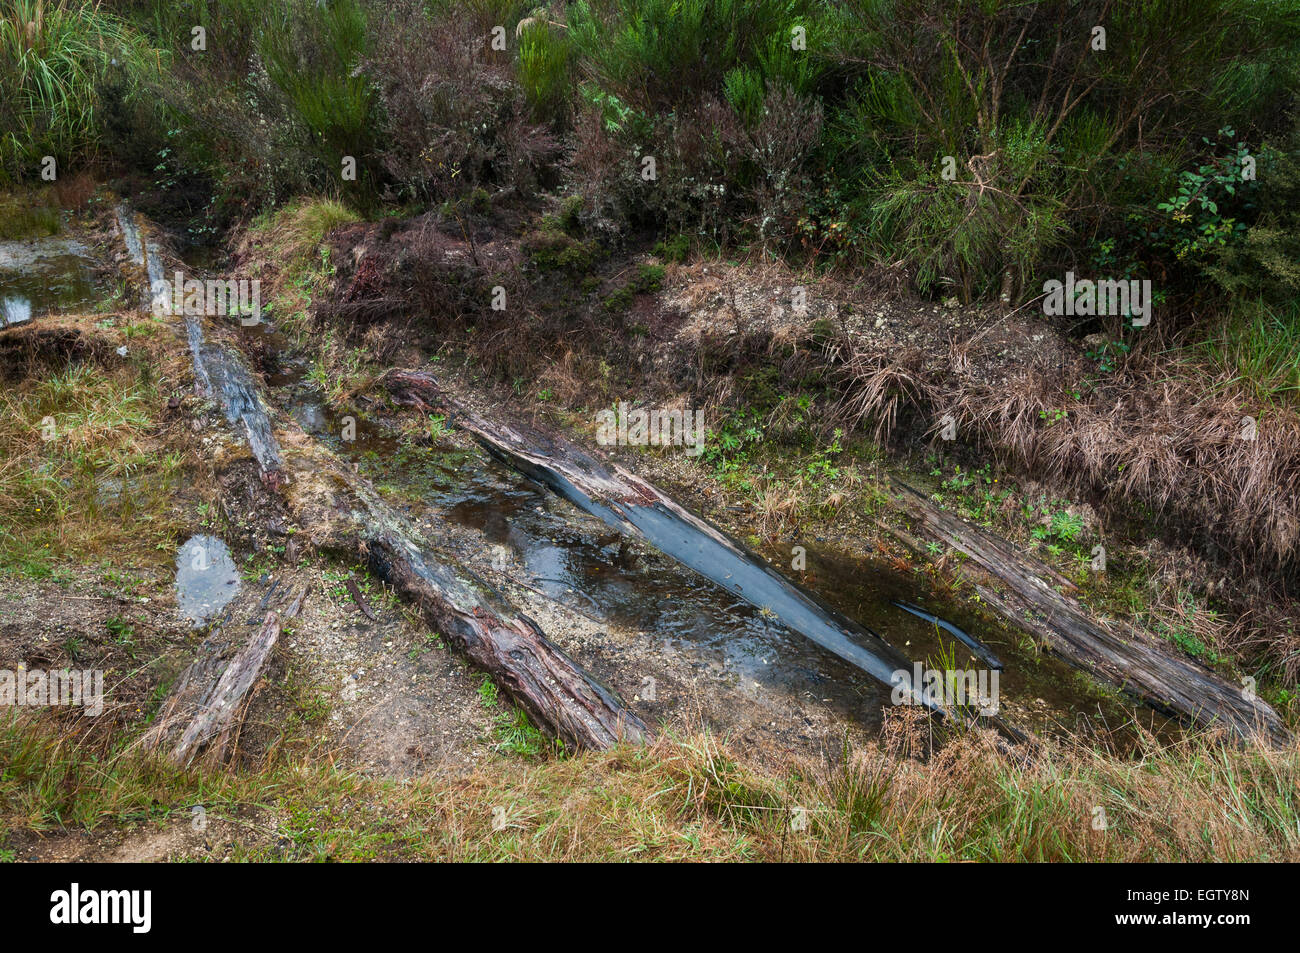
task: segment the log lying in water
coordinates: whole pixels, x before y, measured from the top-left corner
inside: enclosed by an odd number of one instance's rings
[[[204,642],[198,658],[187,668],[164,704],[157,720],[143,740],[146,747],[157,748],[169,743],[178,727],[185,725],[167,759],[178,765],[186,764],[206,746],[210,757],[223,758],[233,732],[241,722],[247,699],[278,639],[283,622],[299,613],[306,591],[302,589],[282,613],[272,610],[267,613],[259,630],[226,662],[228,647],[220,630]]]
[[[221,407],[229,423],[245,440],[258,463],[262,479],[274,487],[282,480],[283,468],[279,449],[269,417],[250,372],[237,352],[218,343],[209,342],[205,338],[200,316],[185,314],[184,326],[191,353],[197,385],[201,394],[215,400]],[[155,242],[142,242],[134,216],[124,204],[115,211],[129,259],[145,272],[152,293],[165,279],[161,251]],[[152,294],[145,301],[145,309],[152,308]]]
[[[479,668],[484,671],[551,736],[574,748],[605,748],[622,741],[640,744],[650,735],[643,722],[548,639],[536,623],[518,611],[482,579],[448,555],[431,553],[419,540],[415,527],[385,504],[364,479],[324,463],[311,474],[298,473],[289,500],[301,520],[327,549],[351,548],[404,599],[417,607],[428,626],[448,639]]]
[[[885,686],[911,686],[912,663],[881,637],[851,620],[768,567],[760,557],[683,508],[652,485],[616,465],[603,462],[562,437],[516,423],[488,422],[444,393],[431,373],[390,369],[381,379],[395,400],[417,406],[442,408],[454,416],[454,423],[474,436],[487,452],[510,467],[539,482],[621,532],[644,539],[669,556],[871,675]],[[913,699],[929,708],[935,707],[915,685]]]
[[[982,599],[1012,623],[1043,640],[1052,651],[1073,664],[1139,698],[1148,705],[1192,725],[1224,728],[1240,739],[1255,738],[1277,745],[1287,745],[1291,737],[1275,711],[1266,703],[1191,660],[1175,654],[1132,625],[1114,622],[1101,625],[1081,603],[1057,590],[1051,583],[1072,585],[1040,561],[1015,551],[1009,543],[942,510],[913,487],[894,481],[931,536],[963,552],[1008,590],[1002,593],[975,579],[971,580]]]
[[[243,437],[257,462],[262,479],[272,486],[280,484],[284,477],[284,466],[271,421],[250,372],[242,359],[230,349],[204,341],[197,318],[187,316],[186,323],[193,345],[196,376],[207,395],[215,399],[222,409],[229,424]]]
[[[1004,666],[1000,659],[985,645],[950,622],[912,603],[895,600],[893,605],[946,631],[963,644],[993,670],[1003,670]]]

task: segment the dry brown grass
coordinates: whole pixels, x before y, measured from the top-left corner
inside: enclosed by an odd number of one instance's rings
[[[496,757],[463,779],[430,778],[399,784],[339,772],[321,762],[274,766],[256,774],[176,772],[133,754],[92,759],[67,741],[55,743],[33,723],[0,724],[0,754],[10,769],[0,781],[0,822],[12,829],[94,826],[140,815],[172,811],[184,819],[192,803],[219,804],[209,811],[248,812],[273,797],[276,841],[293,843],[289,859],[596,860],[1183,861],[1300,859],[1300,752],[1230,749],[1205,736],[1162,747],[1149,739],[1134,758],[1085,747],[1049,745],[1028,766],[1004,757],[984,733],[951,737],[930,754],[929,722],[907,711],[893,713],[879,742],[820,763],[759,764],[708,732],[662,738],[647,749],[624,748],[538,762]],[[243,855],[260,859],[283,858],[250,838]]]
[[[1007,380],[986,381],[977,372],[981,357],[922,365],[914,356],[851,352],[841,364],[846,410],[886,439],[897,427],[904,407],[920,413],[932,435],[941,414],[953,413],[962,445],[981,445],[1035,476],[1098,498],[1102,504],[1130,514],[1145,508],[1154,519],[1176,519],[1191,532],[1232,548],[1244,561],[1264,560],[1276,566],[1290,565],[1300,553],[1300,415],[1284,407],[1269,407],[1266,416],[1227,381],[1212,378],[1199,366],[1157,357],[1140,357],[1104,380],[1075,354],[1066,367],[1030,362]],[[1240,439],[1245,416],[1257,419],[1257,440]],[[1092,379],[1097,386],[1077,392],[1073,386]]]

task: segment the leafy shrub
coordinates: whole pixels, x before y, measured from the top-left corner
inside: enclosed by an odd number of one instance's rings
[[[1284,4],[1252,4],[1237,0],[1141,0],[1099,10],[1088,4],[898,0],[837,5],[825,31],[843,98],[834,102],[823,161],[847,207],[824,209],[817,219],[866,238],[864,251],[881,260],[907,262],[923,288],[951,283],[969,297],[1032,291],[1030,270],[1074,261],[1064,240],[1071,235],[1100,240],[1128,229],[1131,214],[1150,214],[1168,196],[1186,144],[1229,124],[1265,121],[1288,97],[1295,75],[1296,25]],[[1105,51],[1092,49],[1093,28],[1102,23],[1107,32]]]
[[[1238,240],[1215,247],[1211,261],[1205,262],[1204,271],[1228,293],[1235,296],[1263,297],[1280,308],[1294,303],[1300,295],[1300,117],[1292,117],[1290,132],[1274,146],[1263,146],[1257,159],[1255,188],[1250,189],[1255,214]]]
[[[772,61],[775,41],[789,49],[792,28],[805,20],[805,4],[800,0],[580,0],[569,8],[568,20],[572,43],[582,58],[583,70],[604,90],[630,106],[650,112],[671,110],[719,93],[728,72],[738,66],[758,63],[765,57]]]
[[[951,181],[943,179],[939,160],[930,169],[913,163],[901,163],[882,176],[868,176],[866,194],[871,196],[869,238],[878,255],[905,259],[912,265],[917,285],[925,291],[938,286],[958,291],[964,301],[1001,292],[1008,271],[1029,274],[1042,254],[1064,235],[1064,197],[1046,181],[1036,190],[1025,189],[1019,198],[994,185],[1019,179],[1032,182],[1042,170],[1047,147],[1041,128],[1012,124],[998,135],[998,146],[988,155],[972,157],[963,176]]]
[[[284,3],[282,15],[264,22],[257,49],[269,81],[293,122],[294,154],[311,158],[315,173],[313,179],[317,187],[340,182],[343,157],[351,157],[357,162],[357,184],[362,193],[376,188],[366,161],[374,151],[375,97],[369,78],[359,71],[369,46],[367,16],[359,0],[334,0],[323,6],[311,0]],[[276,4],[267,4],[268,11],[276,10]]]
[[[536,118],[543,120],[556,118],[566,109],[572,92],[571,69],[572,49],[564,30],[555,28],[546,23],[536,23],[525,28],[519,38],[518,51],[518,78]]]
[[[139,166],[141,150],[155,157],[166,188],[186,186],[197,176],[205,177],[216,196],[205,217],[221,219],[243,215],[305,192],[346,192],[354,203],[369,206],[378,190],[379,170],[372,162],[379,119],[375,94],[369,79],[359,71],[369,47],[369,23],[364,0],[334,0],[325,6],[312,0],[224,0],[219,5],[200,0],[127,0],[133,23],[170,56],[170,68],[145,83],[145,94],[129,105],[117,104],[110,117],[114,152],[130,165]],[[197,24],[206,29],[206,49],[192,49],[191,30]],[[356,181],[343,181],[342,157],[356,158]]]

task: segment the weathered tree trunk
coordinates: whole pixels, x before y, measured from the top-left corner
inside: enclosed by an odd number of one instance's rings
[[[1136,627],[1120,622],[1099,623],[1083,605],[1052,586],[1072,584],[1040,561],[1016,552],[1009,543],[942,510],[914,488],[895,481],[930,535],[964,553],[1008,590],[1001,592],[975,578],[971,580],[982,599],[1010,622],[1041,639],[1056,655],[1137,697],[1149,705],[1196,726],[1224,728],[1239,738],[1259,738],[1277,745],[1289,743],[1290,736],[1276,712],[1265,702],[1189,659],[1175,654]]]
[[[282,613],[268,611],[258,632],[244,644],[227,663],[225,657],[227,647],[222,638],[224,630],[219,631],[204,642],[199,656],[185,671],[163,706],[158,719],[143,740],[146,747],[159,747],[168,742],[181,724],[186,724],[168,757],[175,764],[185,764],[206,745],[212,758],[223,757],[233,729],[241,722],[246,698],[259,676],[279,636],[283,622],[297,614],[307,593],[303,589]]]
[[[222,409],[231,427],[241,434],[256,459],[262,479],[270,486],[278,486],[284,479],[284,467],[272,424],[250,372],[240,356],[228,348],[204,341],[197,317],[186,316],[187,331],[195,345],[193,349],[196,373],[202,385],[206,382],[207,395],[215,399]]]
[[[427,623],[488,674],[550,735],[575,748],[605,748],[622,741],[641,743],[650,735],[645,723],[549,640],[535,622],[516,610],[484,580],[446,554],[432,554],[419,541],[415,527],[385,504],[363,479],[339,470],[331,472],[322,467],[317,473],[328,476],[328,481],[310,480],[305,474],[296,480],[293,504],[304,522],[329,548],[349,547],[367,561],[374,572],[406,600],[416,606]],[[326,498],[309,499],[312,492],[323,493]]]
[[[452,572],[446,565],[432,566],[400,537],[381,535],[367,537],[370,566],[404,598],[416,606],[429,626],[449,639],[479,668],[491,674],[504,691],[552,736],[575,748],[605,748],[622,741],[642,743],[649,733],[642,720],[622,706],[614,695],[586,674],[527,617],[514,611],[481,580]]]
[[[263,480],[273,487],[282,480],[283,470],[279,449],[268,414],[252,376],[238,353],[220,344],[206,341],[200,316],[187,314],[183,318],[199,392],[220,405],[230,425],[241,433],[258,463]],[[117,219],[130,260],[144,271],[151,293],[145,300],[146,309],[152,308],[152,291],[165,279],[161,251],[155,243],[142,243],[133,213],[123,205],[116,210]]]

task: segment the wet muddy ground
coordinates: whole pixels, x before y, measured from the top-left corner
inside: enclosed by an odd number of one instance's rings
[[[21,241],[0,241],[0,327],[17,325],[50,313],[86,311],[103,299],[110,288],[96,275],[96,262],[89,247],[73,238],[45,237]]]
[[[448,550],[503,590],[583,665],[615,687],[649,723],[661,722],[681,728],[697,720],[751,739],[759,749],[829,750],[842,741],[843,731],[872,734],[891,701],[889,688],[745,602],[647,546],[612,533],[604,523],[493,460],[461,436],[446,433],[434,443],[397,438],[389,428],[357,414],[332,413],[289,361],[271,356],[270,394],[283,393],[294,422],[352,463],[427,532],[434,545]],[[1007,664],[999,678],[1004,718],[1032,731],[1072,733],[1119,729],[1131,719],[1131,708],[1060,661],[1037,652],[1028,641],[937,595],[917,580],[850,553],[807,547],[805,570],[788,570],[789,557],[774,547],[765,554],[775,568],[928,667],[982,668],[961,644],[937,627],[893,605],[900,600],[919,603],[988,643]],[[1138,717],[1157,733],[1172,730],[1166,720],[1150,711]],[[262,330],[263,339],[275,341],[274,331]]]
[[[357,468],[441,550],[454,554],[500,589],[584,668],[612,688],[653,728],[684,732],[706,725],[776,763],[795,753],[834,760],[846,738],[871,738],[890,704],[889,688],[754,607],[643,544],[619,537],[600,521],[489,458],[462,435],[443,432],[421,441],[396,436],[402,421],[331,411],[306,376],[306,364],[272,325],[216,324],[210,332],[244,352],[270,407],[283,446],[302,438],[317,441]],[[285,630],[267,683],[250,710],[242,754],[258,758],[297,734],[365,772],[397,777],[468,770],[498,748],[494,727],[505,709],[481,696],[482,679],[361,570],[313,555],[297,558],[285,553],[285,540],[216,531],[196,522],[177,542],[178,578],[154,585],[138,626],[165,634],[166,669],[175,674],[208,624],[249,626],[269,596],[304,585],[311,589],[301,614]],[[865,542],[852,549],[807,543],[804,568],[791,569],[790,546],[773,545],[762,553],[773,568],[914,659],[934,667],[977,667],[966,648],[935,626],[896,607],[895,601],[914,602],[975,636],[1004,660],[999,699],[1004,718],[1030,731],[1070,733],[1117,729],[1133,716],[1132,707],[968,606],[938,594],[917,574],[892,571]],[[31,625],[39,643],[61,634],[38,610],[44,599],[89,599],[75,584],[69,589],[32,585],[6,612],[10,626]],[[186,399],[195,432],[230,446],[238,442],[216,408]],[[348,577],[364,586],[375,620],[365,616],[344,585]],[[251,496],[230,506],[252,524],[260,519]],[[66,299],[79,307],[101,292],[92,282]],[[1137,718],[1159,732],[1170,726],[1147,710]],[[57,266],[80,274],[82,249]],[[192,345],[177,325],[174,349]],[[195,539],[205,559],[196,579]],[[18,270],[30,278],[37,257]],[[15,297],[21,290],[12,280],[5,293]],[[29,650],[11,643],[16,658]]]

